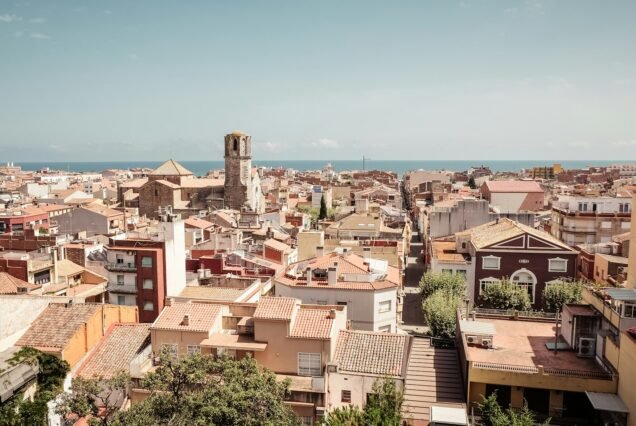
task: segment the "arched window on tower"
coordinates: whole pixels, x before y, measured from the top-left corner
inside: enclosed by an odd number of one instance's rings
[[[234,139],[233,146],[233,150],[236,151],[238,150],[238,139]]]

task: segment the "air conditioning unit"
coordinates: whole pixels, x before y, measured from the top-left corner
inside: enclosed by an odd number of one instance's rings
[[[590,338],[580,337],[578,343],[577,356],[582,357],[594,357],[595,353],[595,344],[596,338]]]
[[[468,344],[476,344],[478,343],[478,339],[477,336],[469,335],[467,335],[466,338]]]
[[[330,373],[337,373],[338,371],[338,364],[333,363],[329,363],[328,365],[327,363],[327,371]]]
[[[493,346],[492,339],[490,338],[482,338],[481,341],[482,346],[486,348],[492,348]]]

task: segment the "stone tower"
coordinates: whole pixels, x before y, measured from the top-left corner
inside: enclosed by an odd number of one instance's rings
[[[241,132],[235,131],[225,136],[225,169],[224,200],[225,208],[235,209],[239,210],[244,207],[252,209],[254,204],[254,197],[251,161],[251,136]]]

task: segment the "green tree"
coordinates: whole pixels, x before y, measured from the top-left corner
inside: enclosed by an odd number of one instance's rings
[[[423,303],[423,311],[425,319],[430,329],[432,337],[451,338],[455,337],[456,327],[457,311],[460,301],[459,297],[451,292],[444,290],[438,290],[428,297]]]
[[[328,215],[328,211],[324,194],[322,194],[321,198],[319,214],[318,219],[321,220],[327,219]]]
[[[354,405],[347,405],[349,406],[340,407],[330,411],[327,415],[322,418],[321,425],[324,426],[357,426],[364,425],[365,419],[364,412],[360,410],[358,406]]]
[[[124,402],[131,379],[128,373],[122,371],[107,379],[95,378],[87,379],[79,376],[73,379],[70,392],[61,395],[56,408],[57,413],[65,418],[77,419],[83,417],[88,417],[89,426],[110,425]]]
[[[507,279],[502,280],[491,284],[485,287],[481,292],[479,298],[480,305],[487,308],[508,310],[512,309],[517,310],[526,310],[530,309],[531,304],[529,296],[525,288],[518,286]]]
[[[471,176],[468,181],[468,186],[472,189],[476,189],[477,187],[474,177]]]
[[[257,365],[253,358],[247,357],[237,361],[230,359],[216,359],[204,355],[196,354],[185,357],[174,357],[162,352],[160,366],[143,379],[140,385],[150,393],[145,400],[132,406],[129,410],[119,412],[113,424],[117,425],[140,426],[149,424],[162,425],[277,425],[281,424],[292,425],[297,424],[296,418],[291,410],[283,401],[289,394],[289,381],[279,382],[274,373]]]
[[[465,277],[459,274],[453,274],[445,272],[441,273],[434,273],[429,271],[424,274],[421,279],[419,285],[423,299],[427,298],[437,291],[446,291],[458,297],[464,297],[466,290],[466,281]]]
[[[16,353],[9,361],[12,366],[21,363],[25,363],[33,365],[37,364],[39,368],[37,379],[37,389],[32,400],[24,400],[21,393],[16,395],[9,401],[0,407],[0,426],[28,425],[41,426],[48,425],[48,408],[47,403],[63,391],[63,382],[70,368],[68,363],[52,355],[46,354],[33,348],[25,347]]]
[[[375,380],[372,389],[372,393],[369,397],[364,410],[366,425],[399,426],[401,422],[401,409],[403,401],[403,395],[397,388],[394,381],[388,378]]]
[[[558,281],[553,283],[552,283],[543,290],[543,303],[546,310],[550,312],[560,312],[564,304],[575,303],[580,303],[582,299],[583,284],[579,282],[574,282]]]
[[[375,381],[372,388],[372,392],[369,396],[366,405],[362,411],[356,406],[351,405],[346,407],[335,409],[329,412],[321,421],[321,426],[399,426],[402,420],[401,413],[401,409],[403,401],[403,395],[397,388],[394,381],[389,378],[383,378]]]
[[[524,404],[524,408],[518,409],[509,408],[504,411],[500,406],[497,400],[496,392],[493,393],[487,397],[482,396],[482,402],[478,404],[481,415],[482,423],[486,426],[535,426],[537,423],[534,413]],[[551,419],[549,419],[542,425],[548,425]]]

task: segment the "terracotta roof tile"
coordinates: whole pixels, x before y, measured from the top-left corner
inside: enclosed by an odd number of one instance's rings
[[[29,283],[18,278],[13,276],[6,272],[0,272],[0,294],[16,294],[21,292],[20,289],[24,289],[28,291],[38,288],[36,285]]]
[[[490,192],[518,193],[533,192],[538,192],[543,193],[544,191],[538,183],[534,181],[520,181],[486,181],[485,184],[488,188]]]
[[[49,347],[61,349],[65,347],[80,326],[81,327],[94,315],[100,310],[102,305],[98,304],[56,304],[52,303],[40,314],[21,338],[16,342],[16,346],[45,347]]]
[[[195,303],[175,303],[171,306],[166,306],[150,328],[152,330],[172,330],[183,331],[206,332],[210,331],[214,324],[222,309],[219,305]],[[188,316],[188,324],[184,322],[185,316]]]
[[[112,377],[119,371],[129,371],[130,363],[144,348],[150,344],[150,324],[115,324],[105,336],[79,370],[78,375],[87,378],[92,378],[97,377],[108,378]]]
[[[334,320],[330,318],[330,309],[318,308],[311,308],[302,306],[299,310],[297,315],[296,315],[290,337],[299,338],[324,339],[328,339],[331,334],[332,325]]]
[[[171,159],[165,162],[157,168],[150,173],[150,175],[168,175],[187,176],[192,175],[192,172],[187,169],[177,162]]]
[[[374,374],[385,376],[402,376],[404,369],[410,336],[405,335],[385,333],[345,330],[341,330],[338,336],[334,360],[342,371],[361,373]]]
[[[286,320],[291,320],[296,305],[300,305],[300,301],[294,298],[280,297],[262,297],[259,301],[256,309],[254,313],[254,318],[259,319]]]

